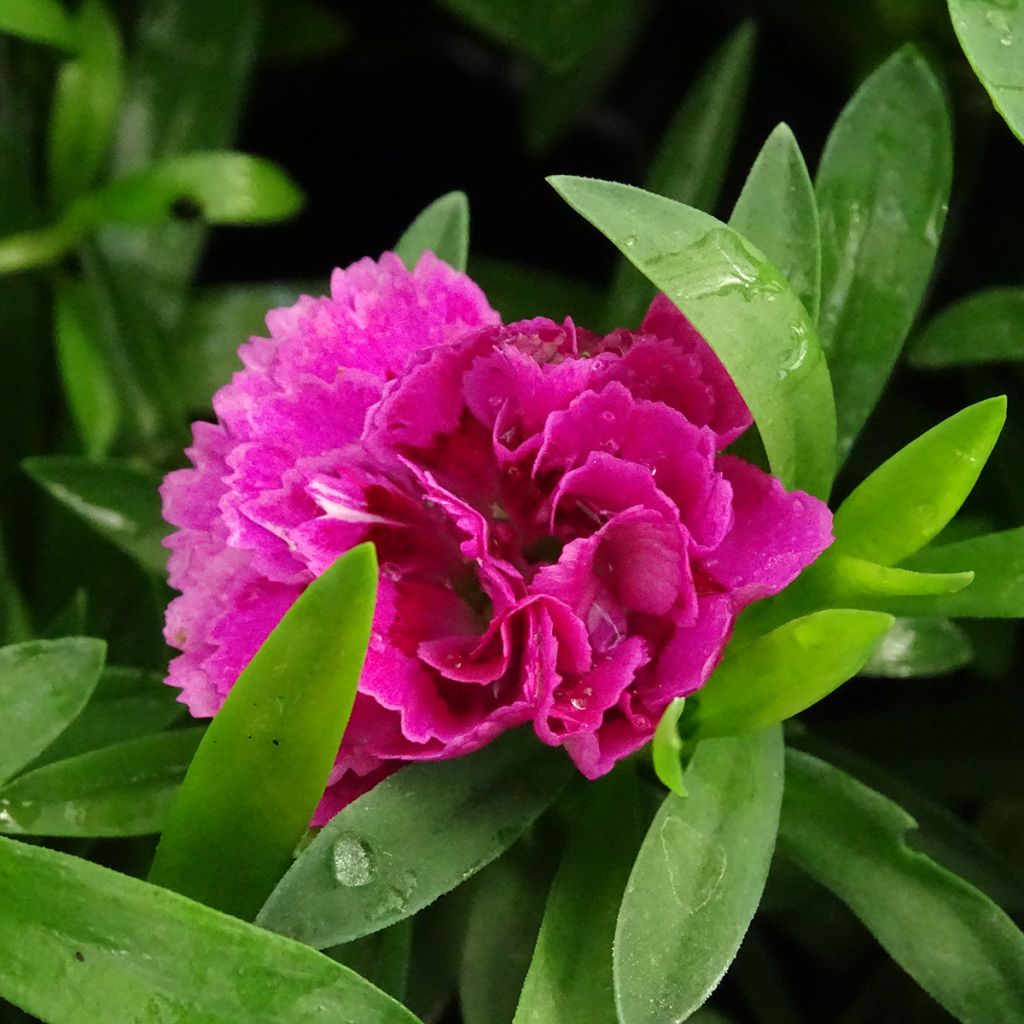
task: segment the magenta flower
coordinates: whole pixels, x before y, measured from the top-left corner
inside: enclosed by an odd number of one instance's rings
[[[382,570],[372,640],[350,724],[316,818],[319,823],[406,761],[447,758],[474,751],[507,729],[529,721],[542,741],[563,747],[586,777],[597,777],[648,741],[666,704],[701,687],[717,664],[740,609],[783,588],[831,542],[831,515],[823,503],[803,493],[787,493],[776,479],[722,450],[751,424],[748,409],[712,350],[665,297],[656,298],[639,331],[617,330],[603,339],[572,324],[539,319],[503,325],[474,283],[428,253],[410,273],[392,253],[334,273],[330,298],[304,298],[267,316],[270,339],[254,338],[239,351],[245,368],[213,398],[218,424],[196,423],[190,468],[169,475],[163,489],[165,516],[180,529],[169,538],[171,584],[182,592],[168,609],[166,638],[183,653],[172,662],[169,679],[196,716],[214,715],[245,665],[303,588],[347,549],[367,539],[375,542]]]

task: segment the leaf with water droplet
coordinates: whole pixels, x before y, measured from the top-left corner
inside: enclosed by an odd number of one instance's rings
[[[783,788],[783,748],[781,730],[775,727],[750,736],[701,742],[685,775],[687,797],[669,794],[651,825],[632,870],[620,908],[614,944],[614,974],[620,1024],[663,1024],[667,1021],[684,1021],[705,1001],[733,960],[760,900],[772,858]]]
[[[793,620],[756,639],[743,643],[732,643],[708,683],[696,694],[694,723],[698,736],[719,736],[751,732],[782,721],[812,706],[854,675],[869,658],[893,623],[893,616],[879,612],[850,609],[825,609]]]
[[[729,227],[699,211],[629,186],[590,179],[559,176],[548,180],[565,199],[601,231],[692,321],[725,365],[753,413],[774,473],[789,487],[827,496],[833,478],[835,411],[827,367],[807,310],[780,273],[758,250]]]
[[[1015,0],[948,0],[950,13],[957,36],[971,65],[990,96],[994,105],[1017,137],[1024,142],[1024,7]]]
[[[822,290],[819,326],[834,385],[839,427],[839,460],[841,465],[883,391],[930,277],[949,198],[952,172],[951,128],[942,89],[922,55],[908,46],[889,59],[862,84],[833,127],[818,169],[816,191],[822,239]]]
[[[506,849],[556,797],[574,769],[565,754],[541,744],[529,728],[519,728],[465,758],[407,766],[343,809],[302,853],[268,899],[257,920],[262,925],[322,949],[369,934],[413,914],[478,871]],[[335,871],[335,843],[353,837],[372,853],[373,875],[361,885],[339,885]]]
[[[332,866],[334,877],[338,884],[350,887],[356,887],[368,884],[373,878],[374,868],[372,852],[368,844],[356,836],[345,834],[336,839],[332,846]]]

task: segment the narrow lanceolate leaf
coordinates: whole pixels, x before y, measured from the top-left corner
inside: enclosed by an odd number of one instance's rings
[[[755,244],[782,272],[813,318],[817,318],[820,298],[821,246],[817,207],[812,183],[799,146],[787,124],[779,124],[769,136],[753,165],[729,221],[731,227]]]
[[[414,913],[463,882],[509,847],[554,799],[571,774],[571,764],[562,752],[541,745],[529,729],[509,733],[473,755],[448,761],[411,765],[391,776],[337,814],[296,861],[260,911],[257,923],[322,949],[381,929]]]
[[[678,729],[678,723],[685,706],[685,698],[677,698],[668,705],[660,719],[651,743],[653,764],[658,778],[667,788],[681,796],[686,795],[682,764],[683,744]]]
[[[855,675],[871,655],[893,623],[892,616],[878,612],[847,609],[826,609],[795,619],[748,643],[734,644],[697,697],[696,723],[701,736],[730,735],[754,731],[784,720],[808,708]]]
[[[86,704],[100,676],[105,655],[105,644],[100,640],[84,638],[65,638],[60,640],[31,641],[0,648],[0,782],[8,779],[39,755],[74,719]]]
[[[173,805],[154,860],[150,880],[242,917],[253,916],[286,868],[320,798],[348,722],[369,639],[376,594],[377,569],[373,546],[360,544],[309,585],[250,661],[210,726]]]
[[[280,168],[266,160],[243,153],[216,151],[195,153],[166,159],[119,179],[101,191],[84,199],[90,220],[97,224],[106,222],[144,226],[163,223],[175,214],[201,217],[209,223],[254,224],[279,220],[295,214],[302,205],[302,195],[294,181]]]
[[[6,894],[0,904],[0,996],[50,1024],[137,1024],[141,1021],[206,1022],[221,1024],[277,1024],[281,1021],[374,1024],[419,1024],[409,1011],[351,971],[315,951],[202,906],[183,897],[75,857],[0,838],[0,889]]]
[[[975,573],[970,586],[959,592],[932,598],[904,598],[892,605],[898,615],[940,615],[948,617],[1013,618],[1024,617],[1024,528],[1018,528],[925,549],[907,563],[908,567],[925,572],[951,572],[969,569]]]
[[[124,551],[148,571],[159,574],[164,572],[168,555],[161,542],[169,530],[161,516],[158,489],[162,479],[159,475],[122,461],[95,462],[74,456],[45,456],[26,459],[22,468],[54,498],[84,520],[99,533]]]
[[[908,355],[910,364],[922,368],[942,368],[1005,361],[1024,361],[1024,288],[995,288],[978,292],[953,304],[936,316],[912,342]]]
[[[944,220],[951,183],[951,130],[942,90],[923,57],[912,48],[902,49],[867,79],[844,110],[830,134],[817,175],[816,189],[822,236],[822,292],[820,328],[834,383],[839,424],[839,455],[844,459],[880,396],[914,318],[929,279]]]
[[[90,307],[90,297],[78,282],[64,279],[58,282],[55,291],[55,328],[57,355],[61,378],[74,421],[86,453],[92,459],[102,458],[108,451],[116,435],[121,417],[121,401],[100,341],[96,336],[97,324]]]
[[[779,839],[780,851],[847,903],[889,953],[938,1002],[964,1024],[1014,1024],[1024,1018],[1024,937],[1010,919],[979,890],[906,844],[906,834],[917,826],[913,818],[891,801],[825,762],[792,750],[787,755],[786,790]]]
[[[0,5],[0,32],[7,32],[30,40],[60,47],[69,50],[74,50],[79,42],[75,24],[60,0],[5,0]]]
[[[838,554],[850,555],[885,565],[896,564],[924,547],[949,523],[972,490],[998,438],[1006,418],[1006,398],[998,397],[970,406],[925,433],[884,463],[857,487],[835,512],[834,529],[836,540],[833,550]]]
[[[955,30],[966,55],[978,77],[988,92],[994,105],[1017,137],[1024,142],[1024,9],[1012,0],[949,0],[949,9]]]
[[[760,901],[774,849],[783,787],[783,742],[778,727],[749,736],[701,742],[686,774],[687,797],[670,794],[652,823],[630,876],[618,918],[614,951],[614,975],[620,1024],[663,1024],[685,1020],[704,1002],[729,968]]]
[[[396,244],[394,250],[410,270],[415,267],[421,255],[426,251],[430,251],[460,271],[465,271],[469,242],[469,208],[467,196],[461,191],[453,191],[439,198],[425,208],[408,227]]]
[[[898,618],[880,645],[861,671],[863,675],[871,677],[896,678],[928,677],[949,674],[969,664],[974,656],[969,636],[955,623],[943,618]]]
[[[808,312],[777,269],[739,234],[707,214],[630,186],[590,179],[560,176],[548,179],[565,200],[612,241],[687,316],[717,353],[753,412],[773,471],[787,487],[827,496],[835,464],[834,406],[828,369]]]
[[[514,1018],[514,1024],[575,1024],[578,1020],[593,1024],[617,1024],[613,979],[613,947],[617,917],[624,890],[643,837],[640,813],[641,796],[635,774],[625,765],[608,778],[589,784],[574,812],[567,848],[549,893],[537,942]]]
[[[409,973],[412,935],[412,919],[406,919],[384,930],[343,945],[325,951],[333,960],[346,966],[398,1001],[404,1003]]]
[[[62,67],[58,75],[49,129],[48,148],[49,193],[51,206],[59,211],[92,186],[109,155],[117,123],[122,90],[123,70],[123,53],[117,21],[103,0],[86,0],[77,11],[76,25],[79,47],[77,56]]]
[[[712,57],[678,107],[666,129],[645,181],[645,188],[654,193],[707,212],[714,210],[722,187],[742,115],[751,76],[756,29],[749,20],[738,28]],[[610,314],[616,325],[632,326],[637,324],[653,294],[650,284],[625,260],[618,267],[609,300]]]
[[[203,728],[191,728],[142,737],[45,765],[18,777],[0,791],[0,831],[12,834],[89,837],[157,834],[163,825],[167,811],[204,732]]]

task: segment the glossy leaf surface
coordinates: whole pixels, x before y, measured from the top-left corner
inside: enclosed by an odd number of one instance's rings
[[[55,640],[29,641],[0,648],[0,781],[7,780],[38,756],[72,722],[89,700],[100,676],[105,656],[105,643],[100,640],[74,637]]]
[[[834,515],[835,554],[851,555],[885,565],[897,564],[928,544],[951,520],[971,492],[999,436],[1006,418],[1006,398],[996,397],[969,407],[934,427],[881,465],[850,494]]]
[[[435,763],[413,764],[391,776],[337,814],[296,861],[272,894],[258,916],[259,924],[320,948],[358,938],[413,914],[473,875],[510,846],[553,800],[574,770],[564,753],[540,744],[530,729],[520,729],[497,739],[473,755]]]
[[[797,141],[787,125],[781,123],[770,134],[753,165],[729,220],[729,225],[752,242],[779,268],[808,311],[812,319],[817,319],[820,295],[821,247],[817,208],[813,185]]]
[[[951,130],[942,90],[921,54],[907,47],[890,58],[863,83],[841,115],[829,137],[817,174],[816,191],[822,236],[822,294],[820,328],[835,388],[839,428],[839,455],[842,462],[878,400],[913,321],[931,272],[945,217],[951,182]]]
[[[736,232],[704,213],[630,186],[584,178],[556,177],[549,180],[568,203],[610,239],[657,288],[665,292],[700,331],[727,368],[754,414],[773,470],[786,486],[821,495],[828,494],[834,470],[834,407],[827,365],[807,312],[778,270]]]
[[[733,645],[697,697],[696,721],[701,735],[711,736],[750,732],[783,721],[816,703],[858,672],[893,624],[892,616],[879,612],[844,609],[825,609],[789,622],[750,642]]]
[[[977,292],[955,303],[938,314],[914,340],[909,349],[909,360],[912,365],[924,368],[943,368],[993,362],[1024,360],[1024,288],[996,288]]]
[[[1024,1016],[1024,937],[1010,919],[976,888],[906,845],[906,834],[917,826],[915,820],[894,803],[824,762],[795,750],[787,752],[787,783],[779,836],[780,851],[847,903],[895,960],[944,1007],[964,1024],[1011,1024]]]
[[[430,251],[460,271],[465,271],[469,245],[469,203],[464,192],[454,191],[442,196],[426,207],[409,226],[393,248],[409,269],[413,269],[424,251]]]
[[[284,1021],[323,1024],[418,1024],[412,1014],[354,973],[313,950],[200,905],[178,895],[71,856],[0,838],[0,886],[6,895],[0,906],[1,996],[51,1024],[134,1024],[155,1019],[167,1024],[273,1024]]]
[[[207,731],[170,812],[150,874],[152,881],[243,917],[252,917],[285,870],[324,790],[350,715],[368,643],[376,596],[377,568],[373,547],[363,544],[342,556],[305,589],[244,670]]]
[[[48,764],[20,776],[0,791],[0,831],[25,835],[97,837],[155,834],[160,831],[171,803],[205,730],[199,727],[145,736]]]
[[[781,730],[777,727],[750,736],[701,742],[685,776],[688,797],[669,794],[652,823],[629,878],[618,919],[614,952],[614,974],[620,1024],[660,1024],[682,1021],[702,1005],[732,962],[761,898],[773,852],[783,788],[783,747]]]

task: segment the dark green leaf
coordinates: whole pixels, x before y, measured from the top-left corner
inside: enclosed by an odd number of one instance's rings
[[[685,776],[688,797],[669,794],[651,826],[630,877],[619,914],[614,953],[616,997],[620,1024],[663,1024],[668,1021],[682,1021],[703,1004],[734,958],[763,893],[774,846],[783,787],[783,748],[781,730],[777,727],[750,736],[701,742]]]
[[[580,1020],[593,1024],[617,1024],[612,967],[612,951],[619,905],[643,836],[637,778],[625,765],[607,778],[588,785],[571,818],[568,847],[550,889],[537,942],[514,1018],[515,1024],[574,1024]]]
[[[470,263],[470,275],[483,290],[492,306],[498,311],[505,323],[541,315],[559,321],[571,315],[575,322],[594,330],[600,329],[603,312],[604,297],[599,291],[588,284],[535,268],[496,259],[483,259],[474,255]]]
[[[162,520],[158,490],[161,480],[159,475],[122,461],[91,462],[74,456],[44,456],[25,460],[23,466],[27,473],[54,498],[84,520],[98,532],[131,556],[147,571],[159,574],[164,572],[167,554],[161,542],[170,529]]]
[[[409,226],[395,245],[394,250],[409,269],[414,269],[424,251],[430,251],[460,271],[465,271],[469,244],[469,206],[465,192],[453,191],[442,196],[426,207]]]
[[[198,216],[213,224],[255,224],[275,221],[292,216],[302,206],[302,196],[297,186],[283,170],[269,161],[243,153],[221,151],[195,153],[169,158],[123,177],[86,199],[89,218],[95,223],[108,222],[145,226],[162,223],[175,215]]]
[[[701,735],[711,736],[750,732],[784,720],[808,708],[856,674],[872,654],[893,623],[892,616],[879,612],[844,609],[825,609],[794,620],[752,641],[732,644],[718,667],[697,698],[696,720]]]
[[[260,55],[263,60],[283,63],[314,60],[336,52],[348,44],[352,34],[350,26],[336,10],[318,0],[277,0],[268,5],[265,26],[260,43]]]
[[[97,336],[97,325],[89,305],[90,297],[77,282],[62,278],[55,289],[55,325],[57,356],[63,385],[74,420],[86,454],[93,459],[102,458],[108,451],[116,436],[121,416],[120,397]]]
[[[978,292],[953,304],[937,315],[913,341],[909,350],[909,363],[922,368],[943,368],[992,362],[1024,360],[1024,288],[994,288]]]
[[[1015,0],[949,0],[949,10],[958,38],[974,70],[991,97],[993,103],[1016,136],[1024,142],[1024,11]]]
[[[860,672],[866,676],[893,678],[931,677],[954,672],[972,662],[973,650],[969,637],[960,627],[945,618],[897,618],[879,647]]]
[[[540,744],[530,730],[521,728],[467,757],[406,767],[342,810],[316,837],[271,895],[257,919],[261,925],[321,948],[358,938],[411,915],[473,875],[511,845],[551,802],[569,777],[571,765],[563,753]]]
[[[857,557],[885,565],[896,564],[924,547],[950,522],[973,488],[999,436],[1006,417],[1006,398],[998,397],[972,405],[934,427],[898,452],[866,478],[846,499],[834,515],[835,553]]]
[[[826,363],[807,312],[775,267],[733,230],[704,213],[629,186],[583,178],[557,177],[548,180],[571,205],[602,232],[681,309],[720,357],[755,416],[773,471],[788,488],[800,488],[822,496],[828,493],[834,470],[834,406]]]
[[[822,293],[820,327],[835,389],[839,428],[839,455],[842,462],[878,400],[913,321],[930,276],[945,217],[951,182],[951,129],[942,90],[923,57],[908,46],[892,57],[865,81],[836,122],[823,154],[815,185],[822,233]]]
[[[677,698],[671,702],[662,715],[652,740],[652,755],[655,771],[659,779],[669,790],[681,796],[686,795],[681,758],[683,751],[683,745],[678,729],[678,723],[685,706],[685,698]]]
[[[109,155],[117,125],[123,78],[123,54],[117,22],[102,0],[85,0],[76,14],[79,53],[60,69],[55,90],[48,143],[49,196],[52,208],[59,211],[92,186]]]
[[[412,919],[406,919],[376,933],[326,951],[327,955],[337,962],[343,964],[400,1002],[404,1001],[408,978],[412,931]]]
[[[57,46],[69,50],[75,49],[78,42],[75,23],[58,0],[4,0],[0,5],[0,30],[31,40]]]
[[[57,640],[31,641],[0,648],[0,781],[5,781],[39,755],[74,719],[86,704],[99,678],[105,655],[105,644],[100,640],[81,638],[65,638]]]
[[[730,218],[729,225],[752,242],[780,269],[815,321],[818,315],[821,271],[821,247],[817,208],[813,186],[799,146],[787,124],[779,124],[769,136],[754,163]]]
[[[28,609],[14,576],[8,558],[2,530],[0,528],[0,644],[13,644],[30,638],[33,634],[32,625]]]
[[[897,805],[847,775],[809,755],[792,751],[787,754],[787,782],[779,840],[780,851],[846,902],[890,954],[939,1003],[965,1024],[1010,1024],[1024,1018],[1024,937],[1000,909],[970,884],[906,845],[906,835],[917,823]]]
[[[722,187],[740,122],[750,81],[756,31],[752,21],[741,24],[711,58],[676,110],[663,136],[645,181],[646,190],[709,213],[715,206]],[[623,261],[618,267],[609,299],[611,316],[617,326],[637,324],[653,294],[650,285],[628,262]]]
[[[70,856],[0,838],[0,947],[3,966],[0,995],[50,1024],[138,1024],[143,1021],[231,1024],[280,1024],[284,1021],[329,1024],[418,1024],[412,1014],[352,972],[312,950],[202,906],[173,893]]]
[[[324,790],[351,711],[369,639],[376,595],[377,567],[373,547],[367,544],[349,551],[306,588],[243,671],[208,730],[173,805],[154,860],[150,880],[245,918],[254,915],[287,867]]]
[[[168,809],[205,729],[191,728],[142,737],[48,764],[20,776],[0,791],[0,831],[13,834],[86,837],[146,835],[160,832]]]
[[[161,675],[139,669],[108,667],[103,672],[89,702],[77,717],[33,763],[33,767],[69,758],[123,741],[160,732],[170,726],[183,716],[186,708],[175,699],[179,691],[165,685]]]

